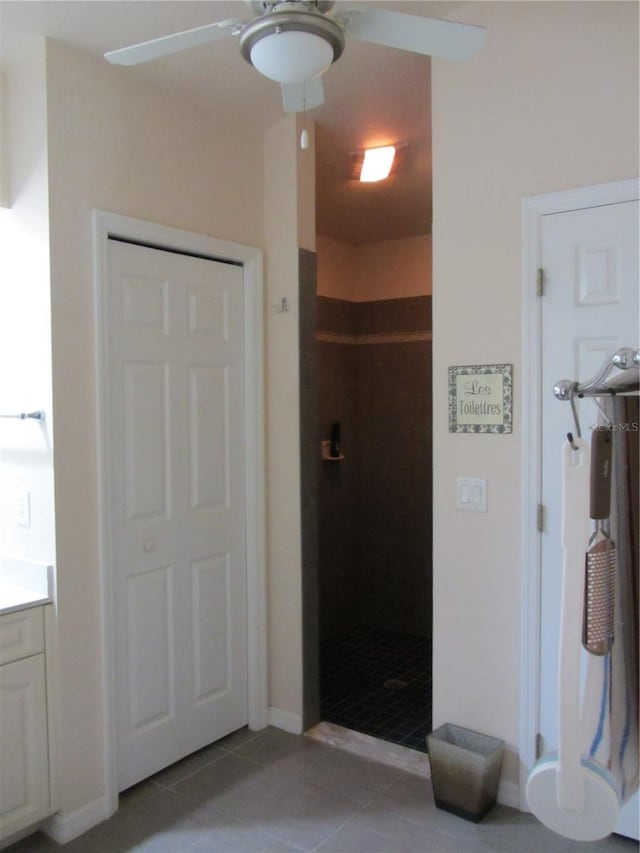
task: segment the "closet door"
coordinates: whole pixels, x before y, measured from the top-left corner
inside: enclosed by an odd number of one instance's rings
[[[246,572],[243,299],[243,272],[239,265],[109,240],[109,417],[107,425],[111,460],[111,552],[113,556],[117,702],[118,782],[120,791],[247,723],[247,576]]]

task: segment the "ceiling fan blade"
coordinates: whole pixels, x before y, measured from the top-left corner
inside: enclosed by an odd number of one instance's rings
[[[484,27],[469,25],[368,7],[349,7],[338,18],[348,34],[365,41],[413,52],[451,60],[465,60],[471,58],[484,44],[487,32]]]
[[[324,91],[321,77],[317,77],[307,81],[297,84],[281,84],[283,105],[286,112],[301,112],[312,109],[324,103]]]
[[[244,26],[244,22],[239,20],[224,20],[219,22],[199,27],[105,53],[105,57],[111,64],[126,65],[135,65],[218,40],[237,33]]]

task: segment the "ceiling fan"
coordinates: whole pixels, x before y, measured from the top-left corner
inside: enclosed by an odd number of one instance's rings
[[[482,27],[417,16],[357,5],[333,10],[334,0],[244,0],[256,16],[252,21],[225,20],[108,52],[104,56],[112,64],[135,65],[231,36],[238,36],[240,51],[245,60],[265,76],[281,84],[284,109],[290,113],[315,108],[325,101],[321,76],[343,53],[346,35],[370,42],[416,53],[454,60],[470,59],[484,45],[486,30]]]

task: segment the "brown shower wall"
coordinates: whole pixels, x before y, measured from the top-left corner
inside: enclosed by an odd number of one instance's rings
[[[321,640],[360,623],[420,635],[431,636],[431,479],[431,296],[425,296],[356,302],[319,296],[317,300],[317,342],[318,442],[329,437],[332,422],[341,422],[343,462],[320,462],[318,501],[319,535],[319,579]]]

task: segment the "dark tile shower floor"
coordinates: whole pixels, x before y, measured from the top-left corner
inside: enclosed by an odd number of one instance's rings
[[[322,643],[320,650],[320,676],[321,720],[339,725],[400,745],[426,752],[425,736],[431,729],[431,648],[427,638],[361,626]]]

